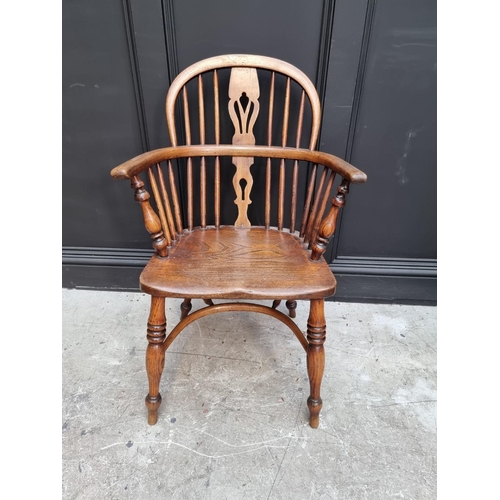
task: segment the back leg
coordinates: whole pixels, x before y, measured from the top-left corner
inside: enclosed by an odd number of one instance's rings
[[[191,300],[190,298],[185,298],[183,302],[180,307],[181,311],[181,320],[185,318],[189,313],[192,307]]]
[[[287,300],[286,302],[286,306],[289,312],[289,316],[292,318],[295,318],[296,316],[296,312],[295,310],[297,306],[297,302],[294,300]]]

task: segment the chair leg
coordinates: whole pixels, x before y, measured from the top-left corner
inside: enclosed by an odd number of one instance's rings
[[[326,324],[324,314],[324,299],[312,299],[310,302],[310,312],[307,325],[307,339],[309,343],[307,350],[307,367],[310,384],[310,394],[307,403],[310,413],[310,426],[316,429],[319,425],[319,414],[322,407],[322,401],[320,395],[320,387],[324,371],[324,345],[326,334]]]
[[[272,305],[272,309],[278,309],[276,308],[280,305],[281,301],[282,300],[277,300],[274,300]]]
[[[165,352],[163,343],[166,337],[165,297],[152,297],[151,308],[147,328],[147,332],[148,346],[146,352],[146,368],[149,384],[149,392],[146,398],[146,406],[148,410],[148,423],[152,425],[156,424],[158,416],[158,410],[162,401],[159,389],[160,381],[164,365]]]
[[[286,306],[289,312],[289,316],[292,318],[295,318],[296,316],[296,312],[295,310],[297,306],[297,302],[294,300],[287,300],[286,302]]]
[[[180,307],[181,311],[181,320],[185,318],[188,314],[190,311],[192,307],[191,300],[190,298],[185,298],[183,301],[183,302]]]

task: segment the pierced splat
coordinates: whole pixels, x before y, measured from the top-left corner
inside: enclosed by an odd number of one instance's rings
[[[253,134],[253,128],[259,112],[259,103],[258,99],[260,94],[257,73],[254,68],[247,68],[237,67],[232,69],[229,85],[229,100],[228,111],[235,129],[232,142],[236,145],[255,145],[255,138]],[[248,229],[251,225],[247,215],[248,205],[252,203],[250,197],[253,181],[250,169],[254,162],[254,157],[233,157],[232,161],[236,168],[236,172],[233,178],[233,185],[236,195],[235,203],[238,207],[238,217],[235,223],[235,227]]]

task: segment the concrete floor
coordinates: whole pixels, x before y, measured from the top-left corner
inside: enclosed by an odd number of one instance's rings
[[[436,495],[436,308],[428,307],[327,302],[326,366],[322,387],[323,406],[319,430],[309,428],[307,405],[308,387],[305,354],[295,336],[282,323],[270,317],[248,313],[224,313],[199,320],[187,328],[168,350],[162,382],[163,401],[157,426],[147,426],[144,398],[148,390],[144,361],[149,297],[139,293],[127,293],[63,290],[63,499],[348,499],[434,499]],[[178,321],[180,300],[166,300],[169,328]],[[297,322],[305,330],[308,311],[307,303],[298,303]],[[193,301],[193,311],[204,303]]]

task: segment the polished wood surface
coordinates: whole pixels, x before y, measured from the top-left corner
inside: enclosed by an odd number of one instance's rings
[[[167,242],[164,236],[159,218],[158,217],[152,208],[149,201],[150,195],[144,188],[144,183],[137,176],[133,176],[131,182],[131,186],[135,191],[135,200],[139,202],[143,213],[143,221],[147,231],[149,232],[153,241],[153,245],[159,258],[168,256]]]
[[[189,298],[184,298],[184,299],[181,305],[180,304],[181,314],[181,320],[185,318],[189,313],[192,307],[191,299]]]
[[[156,197],[160,200],[159,204],[159,208],[162,203],[165,208],[166,216],[166,225],[167,227],[163,229],[166,233],[170,234],[170,241],[174,243],[177,239],[175,227],[171,205],[169,196],[167,192],[166,184],[162,169],[159,164],[156,164],[156,172],[159,180],[161,196]],[[152,185],[154,181],[154,174],[150,173],[150,181]]]
[[[324,370],[325,359],[324,346],[326,335],[326,325],[324,313],[324,299],[311,300],[310,307],[310,312],[307,324],[307,339],[308,343],[307,354],[307,367],[310,384],[310,395],[307,401],[307,404],[310,411],[310,426],[316,429],[319,425],[319,414],[322,407],[322,400],[320,396],[320,388]]]
[[[214,70],[213,75],[214,99],[214,123],[215,143],[217,146],[220,142],[220,120],[219,97],[219,87],[217,70]],[[220,226],[220,160],[217,156],[215,159],[214,188],[214,202],[215,224],[216,229]]]
[[[157,206],[163,234],[166,240],[167,246],[170,247],[172,242],[171,237],[170,229],[167,222],[165,210],[163,206],[163,201],[161,197],[157,182],[151,167],[148,170],[148,176]]]
[[[182,234],[183,230],[180,205],[179,198],[177,191],[174,172],[172,162],[168,160],[168,173],[169,185],[170,185],[175,217],[176,226],[177,234]]]
[[[266,164],[265,191],[265,226],[267,230],[270,226],[271,200],[271,158],[267,158]],[[272,135],[273,117],[274,105],[275,83],[275,74],[274,70],[271,74],[271,78],[269,96],[269,110],[268,114],[267,137],[267,146],[272,146]]]
[[[304,73],[287,63],[268,57],[249,55],[225,55],[200,61],[181,72],[173,82],[167,94],[166,105],[167,122],[172,146],[144,153],[113,169],[111,175],[118,179],[129,179],[143,213],[144,224],[152,239],[155,253],[140,275],[141,290],[153,296],[148,324],[146,362],[149,390],[146,402],[149,424],[156,424],[161,398],[159,387],[166,350],[186,326],[207,315],[231,311],[246,311],[266,314],[279,320],[290,328],[306,351],[310,393],[307,401],[311,427],[317,428],[322,404],[320,389],[324,368],[324,344],[326,333],[324,299],[335,292],[336,281],[323,257],[329,241],[335,230],[340,209],[345,205],[350,183],[365,183],[366,175],[342,159],[326,153],[315,151],[321,120],[319,98],[313,85]],[[221,226],[221,170],[223,157],[231,157],[234,168],[233,187],[239,214],[232,226]],[[248,213],[254,181],[255,158],[265,158],[264,193],[264,226],[252,226]],[[257,70],[270,71],[266,145],[256,145],[254,127],[259,126],[259,101],[262,91]],[[180,322],[166,336],[165,297],[182,297]],[[290,125],[292,83],[301,87],[294,148],[287,147]],[[310,309],[306,337],[295,322],[297,300],[310,300]],[[234,127],[233,144],[221,144],[221,115],[224,111]],[[228,92],[222,107],[218,70],[231,67]],[[281,112],[281,146],[272,146],[273,117]],[[214,304],[213,299],[251,299],[272,300],[271,306],[238,302]],[[196,85],[198,114],[190,114],[188,88],[191,79]],[[286,78],[283,106],[275,100],[276,74]],[[179,145],[176,128],[177,108],[183,116],[185,145]],[[213,115],[206,111],[207,80],[213,84]],[[306,102],[311,108],[311,128],[306,132],[303,127]],[[214,144],[207,138],[207,118],[213,116]],[[207,307],[191,312],[193,298],[203,299]],[[147,175],[156,211],[150,203],[150,197],[140,176]],[[304,178],[305,200],[299,204],[299,178]],[[185,169],[184,181],[179,185],[174,169]],[[300,148],[303,133],[308,133],[309,149]],[[213,205],[209,205],[207,193],[213,185]],[[283,300],[290,317],[277,309]],[[195,115],[199,120],[193,136],[192,119]],[[285,199],[290,200],[290,212],[285,214]],[[199,130],[199,144],[191,144]],[[339,178],[337,192],[333,195],[335,180]],[[278,227],[270,227],[273,215]],[[213,215],[213,227],[207,222]],[[211,71],[212,78],[202,78]],[[277,186],[272,185],[272,178],[277,179]],[[214,167],[207,168],[209,158]],[[300,168],[307,170],[299,177]]]
[[[129,179],[157,163],[178,158],[209,156],[247,156],[307,161],[316,164],[321,164],[347,179],[352,183],[366,183],[367,177],[365,173],[340,158],[327,153],[297,148],[270,146],[200,145],[161,148],[139,155],[114,168],[111,172],[111,176],[117,179]]]
[[[237,303],[211,304],[207,307],[198,310],[191,314],[184,316],[167,337],[164,343],[165,350],[167,350],[175,339],[183,329],[194,321],[208,315],[223,312],[241,311],[250,312],[255,312],[268,315],[279,320],[289,327],[295,335],[306,352],[308,347],[308,342],[302,332],[296,324],[284,314],[278,311],[273,308],[262,305],[250,303],[238,302]]]
[[[212,298],[271,299],[279,298],[291,300],[327,297],[334,293],[336,284],[335,279],[324,259],[314,262],[310,260],[310,252],[304,246],[299,237],[286,232],[255,227],[248,230],[239,230],[232,227],[222,227],[218,229],[197,229],[181,237],[177,245],[171,249],[168,259],[159,259],[154,255],[140,276],[141,291],[152,295],[185,298]]]
[[[253,128],[259,112],[259,99],[260,91],[256,68],[232,68],[229,85],[229,98],[228,109],[235,131],[231,142],[236,145],[255,145],[255,137],[253,133]],[[253,179],[250,169],[254,162],[254,157],[234,157],[232,161],[236,169],[233,179],[233,185],[236,195],[235,203],[238,208],[238,216],[233,226],[239,228],[250,228],[251,224],[247,216],[248,206],[251,202],[250,195],[253,184]]]
[[[345,178],[337,189],[338,193],[332,200],[332,206],[329,212],[322,222],[317,236],[313,241],[311,247],[312,249],[311,260],[318,260],[325,251],[330,238],[334,233],[336,227],[338,214],[341,207],[345,206],[345,196],[349,191],[349,183]]]
[[[162,297],[152,297],[150,312],[147,328],[147,334],[148,346],[146,352],[146,368],[149,384],[149,391],[146,397],[146,404],[148,411],[148,424],[153,425],[157,422],[158,414],[158,409],[161,403],[161,396],[159,391],[160,381],[164,366],[165,354],[164,343],[166,335],[165,299]]]
[[[319,97],[313,83],[301,70],[286,62],[274,58],[256,55],[238,54],[216,56],[200,61],[183,70],[173,81],[167,94],[165,110],[169,132],[172,145],[178,145],[178,141],[175,123],[175,112],[178,95],[189,81],[201,74],[225,68],[250,68],[267,70],[285,75],[301,85],[307,96],[311,106],[312,114],[312,126],[309,138],[309,149],[315,149],[318,138],[321,119],[321,109]]]
[[[295,318],[296,316],[296,312],[295,310],[297,306],[297,304],[296,300],[287,300],[286,302],[286,306],[289,312],[289,314],[291,318]]]

